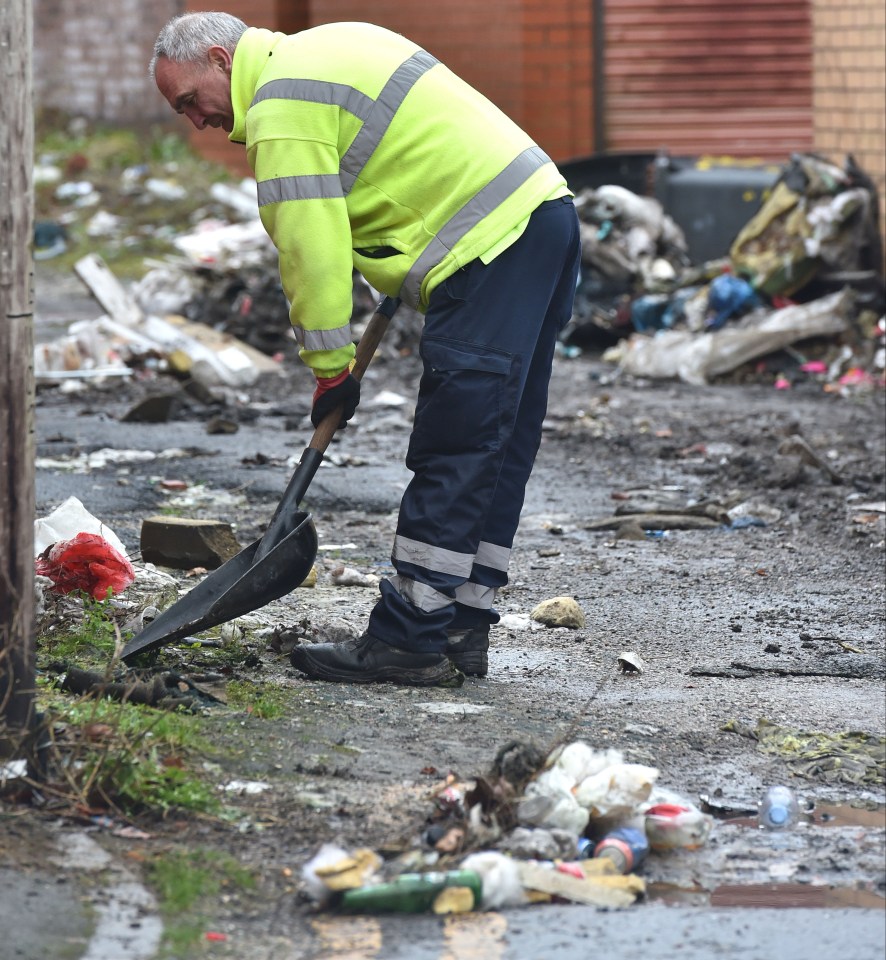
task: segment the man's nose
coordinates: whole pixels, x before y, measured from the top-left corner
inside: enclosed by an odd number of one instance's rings
[[[206,124],[206,118],[201,111],[191,108],[185,108],[184,112],[186,116],[195,127],[199,130],[204,128]]]

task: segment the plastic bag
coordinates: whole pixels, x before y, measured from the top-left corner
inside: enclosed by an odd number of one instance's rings
[[[110,592],[114,594],[122,592],[135,580],[133,565],[104,538],[96,534],[80,532],[73,539],[60,541],[52,545],[36,558],[35,571],[39,575],[48,577],[52,581],[54,592],[66,594],[78,590],[85,592],[97,600],[106,600]]]

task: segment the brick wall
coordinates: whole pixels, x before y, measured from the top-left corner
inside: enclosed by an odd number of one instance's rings
[[[814,126],[814,145],[817,152],[841,164],[846,154],[851,153],[876,184],[879,192],[881,233],[886,225],[886,8],[881,0],[813,0]]]
[[[34,72],[36,107],[122,124],[179,123],[148,78],[146,68],[157,33],[168,18],[185,10],[225,9],[250,24],[291,32],[325,22],[368,19],[405,34],[423,46],[485,94],[531,134],[552,157],[561,160],[593,152],[592,53],[592,1],[586,0],[439,0],[432,5],[390,0],[376,0],[371,5],[355,0],[175,0],[118,0],[100,5],[91,0],[34,0],[35,33]],[[229,144],[221,131],[202,131],[191,140],[209,158],[248,173],[242,148]]]
[[[370,7],[356,0],[316,0],[311,5],[313,23],[367,19],[402,33],[428,50],[484,94],[530,133],[554,159],[563,159],[592,152],[593,123],[591,93],[592,0],[439,0],[431,6],[397,0],[376,0]]]
[[[165,118],[169,110],[146,73],[153,43],[164,22],[184,8],[184,0],[115,0],[101,4],[91,0],[34,0],[34,28],[33,85],[36,110],[58,110],[67,114],[135,126]]]

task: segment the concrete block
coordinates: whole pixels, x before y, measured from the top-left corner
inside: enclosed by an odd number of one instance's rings
[[[210,569],[215,569],[239,552],[241,548],[229,524],[221,521],[192,519],[164,516],[154,516],[143,520],[140,538],[142,561],[176,569],[189,569],[200,566]]]

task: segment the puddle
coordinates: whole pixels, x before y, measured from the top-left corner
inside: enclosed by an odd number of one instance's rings
[[[848,805],[817,804],[813,811],[809,815],[810,822],[818,826],[855,826],[886,829],[886,806],[873,810],[853,807]]]
[[[780,883],[770,884],[737,884],[723,885],[709,891],[699,887],[685,887],[664,883],[652,883],[647,886],[647,899],[673,905],[725,907],[760,908],[776,909],[781,908],[847,908],[886,909],[886,898],[870,890],[817,885]]]
[[[821,827],[860,827],[886,830],[886,807],[871,810],[843,804],[817,804],[814,808],[802,815],[801,823]],[[759,825],[756,816],[744,816],[740,817],[731,817],[722,821],[727,824],[750,827],[756,829]]]

